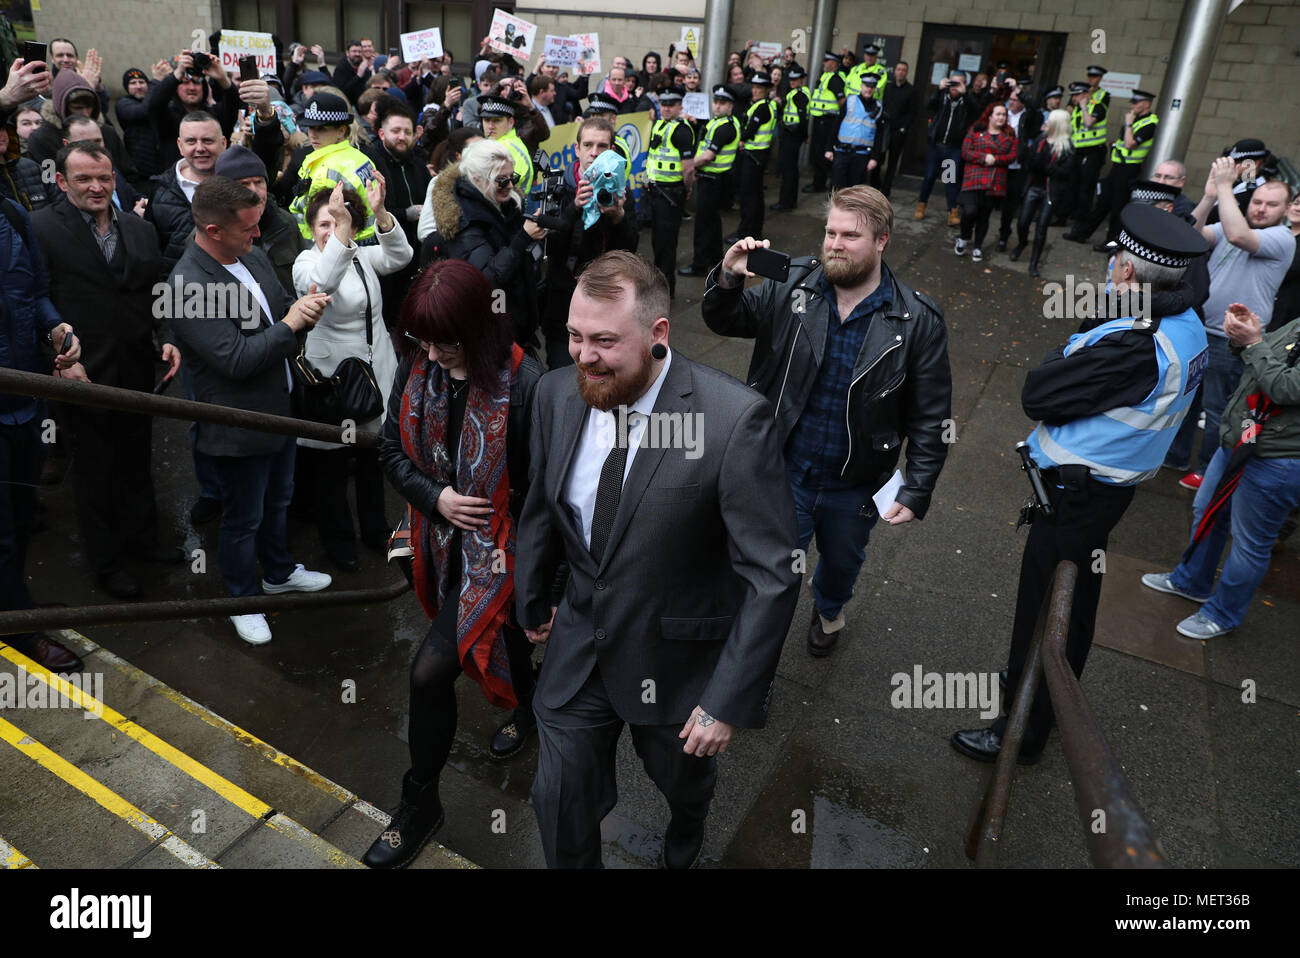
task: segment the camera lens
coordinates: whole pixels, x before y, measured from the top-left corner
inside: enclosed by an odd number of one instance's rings
[[[609,190],[601,189],[595,194],[598,204],[602,206],[610,206],[613,200],[613,195]]]

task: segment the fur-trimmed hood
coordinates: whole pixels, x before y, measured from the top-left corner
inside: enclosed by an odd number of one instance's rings
[[[444,168],[437,176],[433,184],[432,197],[434,219],[439,233],[446,240],[452,239],[460,232],[462,215],[460,206],[455,197],[454,186],[460,175],[460,163],[453,163]]]

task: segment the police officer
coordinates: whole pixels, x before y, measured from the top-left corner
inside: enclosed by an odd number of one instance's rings
[[[832,190],[857,185],[878,185],[881,165],[889,147],[889,121],[882,104],[874,95],[878,77],[873,73],[867,73],[862,79],[857,93],[848,98],[845,116],[841,120],[833,150],[831,181]]]
[[[769,207],[773,212],[791,211],[797,206],[799,151],[808,136],[810,97],[804,82],[807,76],[799,66],[793,65],[786,76],[790,86],[782,107],[778,135],[778,169],[780,180],[780,191],[777,203]]]
[[[1092,641],[1102,579],[1095,558],[1132,499],[1137,483],[1155,476],[1188,409],[1209,357],[1205,329],[1183,294],[1183,273],[1194,258],[1208,251],[1204,240],[1186,221],[1152,206],[1131,204],[1122,211],[1117,253],[1110,277],[1117,293],[1134,295],[1142,284],[1150,282],[1153,295],[1138,317],[1088,320],[1066,345],[1028,374],[1021,398],[1025,413],[1038,423],[1028,440],[1029,451],[1042,476],[1053,513],[1034,515],[1023,555],[1005,689],[1013,696],[1027,662],[1036,621],[1059,562],[1068,559],[1079,568],[1070,615],[1066,655],[1076,676],[1081,675]],[[1034,700],[1019,757],[1020,764],[1037,763],[1052,724],[1051,702],[1044,684]],[[957,731],[950,740],[954,748],[971,759],[995,762],[1006,726],[1005,715],[988,728]]]
[[[738,153],[741,139],[740,123],[732,114],[735,101],[734,94],[725,86],[720,85],[713,88],[712,99],[714,116],[706,127],[694,160],[696,208],[692,264],[677,271],[680,276],[705,277],[721,261],[723,252],[721,217],[721,205],[725,177],[730,175]]]
[[[778,123],[778,101],[771,98],[772,82],[768,73],[758,72],[751,77],[752,101],[747,111],[742,131],[742,152],[737,161],[738,182],[737,187],[740,211],[736,237],[750,236],[759,237],[763,235],[764,210],[763,195],[763,179]]]
[[[495,96],[481,96],[479,100],[479,114],[485,135],[489,139],[499,141],[509,149],[513,158],[515,173],[519,176],[518,189],[523,197],[528,198],[533,186],[534,168],[531,154],[515,130],[516,116],[514,104],[510,100]]]
[[[1072,82],[1069,88],[1073,105],[1071,115],[1071,136],[1075,160],[1075,203],[1072,214],[1079,226],[1087,222],[1092,206],[1101,169],[1106,157],[1109,94],[1097,85],[1106,71],[1098,66],[1089,66],[1088,71],[1089,82]]]
[[[686,183],[695,149],[695,135],[689,123],[681,118],[683,92],[674,88],[659,94],[661,117],[652,127],[649,143],[648,167],[653,256],[655,264],[667,279],[671,295],[675,296],[677,247],[682,215],[686,199]]]
[[[830,164],[823,156],[835,141],[837,128],[846,103],[845,86],[846,77],[840,69],[839,55],[827,50],[824,54],[822,72],[816,86],[811,94],[809,106],[810,128],[809,159],[813,174],[812,182],[803,188],[803,192],[811,194],[826,192]]]
[[[1269,152],[1264,143],[1257,139],[1249,138],[1238,141],[1222,154],[1231,157],[1235,163],[1233,194],[1244,216],[1248,208],[1255,189],[1267,181],[1267,177],[1259,172],[1268,160]],[[1207,216],[1207,225],[1220,222],[1218,202]]]
[[[1043,105],[1039,111],[1041,115],[1041,124],[1045,124],[1050,113],[1054,110],[1060,108],[1061,102],[1065,92],[1062,87],[1056,86],[1049,90],[1044,96]]]
[[[873,43],[867,45],[864,49],[862,62],[856,65],[849,74],[845,86],[846,97],[857,96],[866,77],[872,75],[876,76],[874,97],[879,101],[883,100],[884,89],[888,79],[888,73],[884,66],[877,63],[880,48]]]
[[[1096,252],[1109,252],[1109,242],[1114,240],[1120,230],[1120,213],[1129,200],[1129,193],[1133,182],[1140,176],[1141,168],[1154,142],[1158,117],[1152,110],[1153,94],[1136,88],[1131,95],[1132,108],[1125,116],[1122,136],[1116,139],[1111,149],[1111,169],[1102,183],[1101,193],[1097,204],[1085,221],[1081,219],[1078,227],[1062,238],[1076,242],[1084,242],[1109,214],[1110,221],[1106,239],[1093,247]]]

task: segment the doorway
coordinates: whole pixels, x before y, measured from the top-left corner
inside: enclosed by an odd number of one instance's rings
[[[908,134],[908,142],[901,163],[901,172],[924,176],[927,122],[930,114],[926,108],[931,96],[938,90],[938,80],[954,69],[965,69],[973,81],[976,73],[984,72],[992,76],[1003,63],[1007,64],[1008,72],[1016,77],[1031,76],[1030,95],[1038,107],[1041,93],[1057,84],[1067,38],[1065,33],[1023,31],[993,27],[970,27],[928,23],[924,25],[914,80],[920,103],[917,118]]]

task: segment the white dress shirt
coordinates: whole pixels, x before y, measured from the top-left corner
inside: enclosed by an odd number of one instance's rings
[[[605,412],[590,407],[565,483],[562,498],[582,530],[584,541],[589,548],[600,473],[617,437],[617,419],[613,410]],[[653,410],[672,359],[670,349],[658,376],[640,398],[629,407],[630,413],[641,413],[636,417],[629,416],[628,431],[629,448],[623,478],[625,483],[648,423],[648,417]]]
[[[272,316],[269,304],[259,284],[251,272],[242,262],[237,260],[234,264],[221,264],[230,273],[246,288],[255,294],[257,300],[266,318],[268,326],[273,325],[276,321]],[[293,389],[293,377],[288,359],[283,361],[290,393]]]

